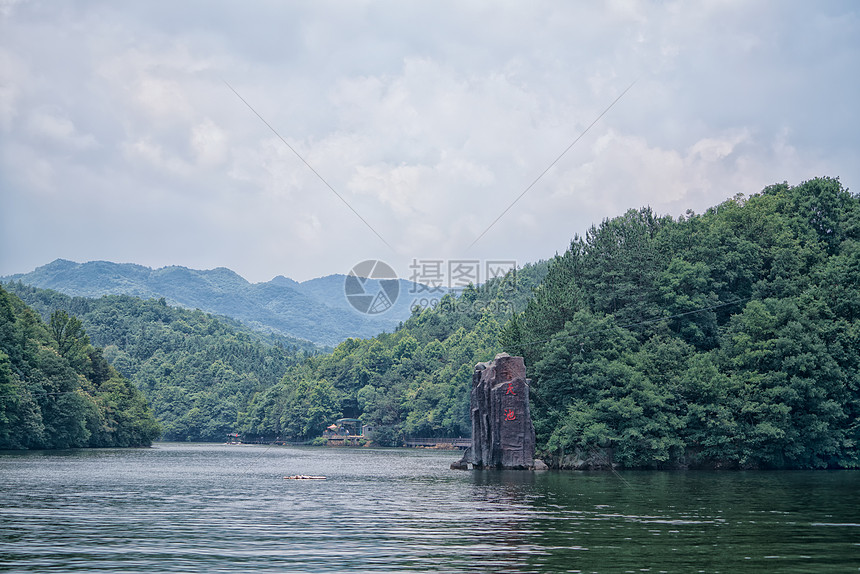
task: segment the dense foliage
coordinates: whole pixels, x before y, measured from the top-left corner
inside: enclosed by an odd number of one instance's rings
[[[52,314],[48,326],[17,297],[0,287],[0,449],[147,446],[159,435],[160,430],[142,394],[107,363],[101,349],[91,345],[80,320],[60,310]]]
[[[629,467],[697,466],[755,468],[860,467],[860,199],[844,190],[837,179],[820,178],[796,186],[774,185],[747,199],[740,195],[702,214],[675,219],[655,216],[647,207],[604,222],[573,241],[568,251],[553,261],[546,278],[526,308],[506,325],[501,338],[506,351],[524,355],[533,377],[534,413],[539,444],[547,457],[564,466],[611,455],[616,463]]]
[[[450,294],[444,296],[437,307],[418,310],[393,333],[384,333],[371,339],[349,339],[338,346],[331,355],[318,356],[288,371],[281,383],[257,395],[242,418],[242,431],[246,438],[306,439],[317,436],[339,416],[357,418],[376,427],[375,440],[383,444],[399,444],[403,436],[468,437],[471,433],[469,414],[469,394],[473,364],[492,358],[498,350],[498,336],[502,325],[513,312],[524,307],[528,295],[546,273],[547,262],[526,266],[507,276],[494,279],[479,289],[469,288],[457,297]]]
[[[558,466],[605,466],[611,463],[630,468],[860,468],[860,200],[834,179],[820,177],[797,186],[774,185],[748,198],[739,195],[699,215],[691,212],[677,219],[640,209],[606,221],[575,238],[565,253],[456,296],[446,294],[437,308],[417,310],[393,332],[366,339],[347,339],[326,356],[306,347],[275,344],[204,313],[168,307],[163,299],[144,301],[128,297],[72,298],[15,284],[9,285],[46,317],[60,308],[80,317],[82,324],[58,322],[60,329],[30,338],[48,366],[52,356],[74,355],[83,325],[98,344],[105,345],[104,358],[135,382],[151,400],[170,440],[222,440],[225,434],[239,429],[246,440],[301,440],[316,437],[338,417],[354,417],[376,426],[377,442],[397,445],[404,436],[469,436],[468,400],[473,365],[503,350],[524,356],[532,384],[532,409],[541,457]],[[30,428],[34,409],[54,395],[25,394],[6,406],[8,428]],[[17,385],[16,359],[0,357],[0,382]],[[22,310],[18,328],[38,321],[33,314]]]
[[[305,339],[323,345],[334,345],[350,337],[369,337],[386,330],[390,331],[410,316],[411,300],[406,297],[398,298],[392,308],[383,314],[371,315],[356,313],[344,295],[344,275],[333,275],[299,283],[280,275],[268,282],[252,284],[231,270],[224,268],[197,270],[179,266],[172,266],[155,269],[135,264],[94,261],[82,263],[58,259],[29,273],[0,278],[5,283],[19,282],[31,286],[59,291],[67,295],[92,298],[107,295],[128,295],[145,299],[164,299],[168,304],[230,317],[257,330]],[[409,281],[400,280],[401,291],[406,292],[412,285]]]
[[[205,313],[167,306],[165,300],[144,300],[127,296],[107,296],[96,299],[67,296],[54,291],[28,287],[16,282],[7,286],[46,317],[60,309],[77,315],[95,344],[105,346],[104,357],[121,373],[132,381],[148,398],[168,440],[193,441],[223,441],[228,434],[236,431],[239,414],[255,394],[273,385],[281,379],[288,368],[303,361],[306,356],[318,352],[318,348],[304,341],[254,333],[228,319],[214,317]]]

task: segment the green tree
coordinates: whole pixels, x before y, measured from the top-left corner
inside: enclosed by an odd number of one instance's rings
[[[0,288],[0,448],[70,448],[90,446],[129,446],[148,445],[161,432],[140,392],[106,364],[100,349],[92,347],[78,320],[64,312],[54,314],[51,325],[47,326],[19,299]]]

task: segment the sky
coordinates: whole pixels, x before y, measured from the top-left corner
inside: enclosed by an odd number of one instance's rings
[[[385,260],[401,277],[419,279],[431,263],[513,261],[520,265],[554,256],[592,225],[642,206],[677,217],[691,209],[698,213],[740,193],[751,195],[774,183],[798,184],[816,176],[838,177],[852,192],[860,189],[860,3],[791,1],[425,2],[154,1],[150,2],[0,0],[0,275],[28,272],[57,258],[139,263],[147,266],[228,267],[254,283],[282,275],[301,280],[344,272],[365,259]]]

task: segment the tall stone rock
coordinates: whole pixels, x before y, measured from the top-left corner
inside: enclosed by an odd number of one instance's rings
[[[462,462],[470,463],[476,468],[530,469],[534,467],[535,435],[529,408],[529,382],[525,376],[525,367],[523,358],[502,353],[497,355],[493,361],[477,364],[473,376],[471,396],[472,445]]]

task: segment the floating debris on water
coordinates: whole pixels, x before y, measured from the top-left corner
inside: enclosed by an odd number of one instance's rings
[[[324,480],[328,477],[323,476],[301,475],[294,475],[290,476],[284,476],[283,478],[286,480]]]

